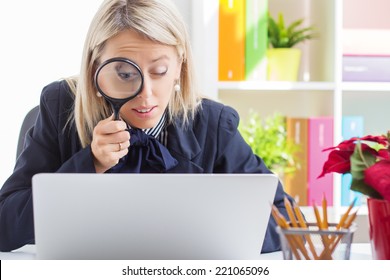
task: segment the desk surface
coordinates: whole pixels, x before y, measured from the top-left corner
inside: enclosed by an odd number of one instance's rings
[[[0,260],[32,260],[36,259],[35,249],[35,245],[28,245],[11,252],[3,253],[5,252],[0,252]],[[371,248],[370,243],[353,243],[351,247],[351,260],[368,260],[372,259]],[[282,252],[273,252],[275,253],[262,254],[259,259],[270,260],[282,260]]]

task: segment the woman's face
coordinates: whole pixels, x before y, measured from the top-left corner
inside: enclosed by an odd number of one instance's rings
[[[101,63],[111,58],[118,57],[122,57],[127,58],[136,63],[142,70],[144,77],[144,83],[143,88],[138,96],[124,104],[120,111],[120,117],[124,120],[131,126],[143,129],[154,127],[161,118],[174,91],[173,88],[176,81],[180,79],[181,64],[175,47],[163,45],[152,41],[132,30],[126,30],[111,38],[107,41],[101,58]]]

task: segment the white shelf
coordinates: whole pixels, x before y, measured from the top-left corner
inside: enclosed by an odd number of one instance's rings
[[[257,81],[243,81],[241,82],[219,82],[218,85],[219,90],[240,90],[273,91],[296,91],[300,90],[307,91],[333,91],[335,88],[335,84],[331,82],[273,82],[263,81],[265,82]]]
[[[344,92],[351,91],[365,91],[370,92],[375,91],[382,92],[380,91],[386,92],[390,92],[390,82],[343,82],[342,85],[342,89]]]
[[[297,91],[301,90],[306,91],[332,91],[336,89],[335,83],[331,82],[285,82],[281,81],[279,82],[263,81],[241,81],[237,82],[218,82],[218,90],[236,90],[259,91]],[[390,92],[390,82],[343,82],[341,85],[341,90],[344,92],[360,91],[361,92],[371,92],[375,91],[380,92]]]

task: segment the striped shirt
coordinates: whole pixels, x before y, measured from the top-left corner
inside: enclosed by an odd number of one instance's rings
[[[167,120],[167,112],[165,111],[161,118],[157,124],[157,125],[151,128],[146,129],[142,129],[145,134],[150,135],[156,138],[160,143],[166,147],[167,145],[167,139],[168,133],[166,128]],[[129,124],[128,127],[130,128]]]

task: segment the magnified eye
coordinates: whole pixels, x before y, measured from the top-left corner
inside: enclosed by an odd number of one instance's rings
[[[133,81],[139,79],[140,75],[138,71],[132,71],[129,69],[116,69],[117,76],[123,81],[128,82]],[[118,67],[121,68],[123,67]],[[123,68],[125,68],[124,66]]]
[[[135,74],[128,72],[119,72],[117,73],[120,78],[124,80],[128,80]]]

